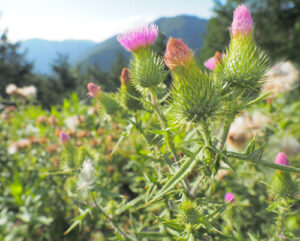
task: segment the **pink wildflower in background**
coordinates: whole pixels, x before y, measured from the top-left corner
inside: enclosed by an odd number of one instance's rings
[[[205,61],[204,64],[205,67],[210,70],[214,70],[214,69],[218,63],[222,63],[223,59],[226,55],[221,53],[218,51],[217,51],[214,56]]]
[[[275,161],[274,162],[279,165],[290,166],[290,164],[288,158],[285,153],[281,152],[277,154],[275,158]]]
[[[229,192],[228,191],[225,195],[224,199],[226,200],[224,201],[228,203],[229,202],[234,202],[235,200],[235,195],[233,193]]]
[[[207,69],[212,70],[215,68],[215,61],[214,57],[212,57],[210,58],[204,62],[204,65]]]
[[[251,16],[251,14],[249,10],[246,6],[247,5],[241,4],[243,5],[239,5],[235,10],[233,16],[233,21],[231,26],[230,29],[233,36],[234,37],[238,35],[238,34],[247,35],[251,33],[253,28],[253,20]]]
[[[100,90],[100,87],[94,84],[95,83],[90,83],[87,85],[88,91],[89,89],[88,95],[92,97],[96,97],[98,94]]]
[[[61,131],[60,134],[60,139],[63,144],[67,143],[68,141],[69,143],[70,138],[68,134],[67,134],[63,131]]]
[[[156,24],[150,24],[148,25],[142,26],[133,30],[124,33],[117,36],[117,39],[120,43],[126,50],[134,52],[135,51],[140,48],[146,47],[152,45],[153,43],[156,39],[159,33],[159,30]]]

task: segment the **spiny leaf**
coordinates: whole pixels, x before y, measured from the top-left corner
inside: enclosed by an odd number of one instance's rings
[[[193,156],[184,162],[183,164],[176,172],[167,182],[162,188],[156,196],[150,201],[145,205],[147,205],[158,199],[164,195],[168,192],[177,184],[187,176],[196,165],[198,161],[196,158],[196,157],[201,150],[202,150],[202,146],[201,149],[194,154],[194,156]]]

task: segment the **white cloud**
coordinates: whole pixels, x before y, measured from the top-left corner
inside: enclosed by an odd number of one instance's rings
[[[12,14],[10,15],[3,14],[1,21],[1,31],[5,28],[9,28],[9,39],[14,41],[23,40],[31,38],[39,38],[51,40],[80,39],[89,39],[98,42],[106,39],[118,33],[126,30],[138,25],[144,24],[155,20],[155,16],[133,16],[126,18],[113,20],[99,21],[96,19],[83,19],[58,16],[30,16],[25,13],[17,16]]]

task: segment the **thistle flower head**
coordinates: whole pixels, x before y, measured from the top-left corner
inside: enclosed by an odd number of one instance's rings
[[[88,95],[92,97],[96,97],[98,94],[100,90],[100,87],[94,84],[95,83],[90,83],[87,85],[88,91],[89,89]]]
[[[181,39],[177,39],[170,37],[167,44],[166,51],[164,57],[164,61],[167,66],[171,69],[173,70],[178,66],[183,66],[193,59],[193,53],[188,47]]]
[[[122,70],[120,78],[122,86],[123,85],[125,85],[130,83],[129,71],[128,70],[125,66]]]
[[[230,202],[234,202],[235,200],[235,195],[233,193],[229,192],[228,191],[225,195],[224,199],[226,203]]]
[[[279,165],[291,166],[290,165],[288,158],[285,153],[281,152],[277,154],[275,158],[275,161],[274,162]]]
[[[153,44],[153,43],[156,39],[159,33],[159,31],[157,25],[153,24],[148,24],[150,25],[145,25],[130,31],[121,34],[117,36],[117,39],[124,48],[128,51],[134,52],[140,48],[144,48]]]
[[[68,141],[69,143],[70,138],[68,134],[67,134],[63,131],[61,131],[60,134],[60,139],[63,144],[67,143]]]
[[[251,16],[251,14],[249,10],[246,6],[247,5],[241,4],[243,5],[239,5],[235,10],[233,14],[233,20],[232,24],[230,28],[231,34],[232,32],[233,37],[236,37],[238,34],[247,35],[251,33],[253,28],[253,20]]]

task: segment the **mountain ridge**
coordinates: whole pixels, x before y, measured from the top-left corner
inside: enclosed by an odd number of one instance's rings
[[[116,60],[118,53],[123,53],[126,59],[129,59],[130,53],[124,50],[117,40],[115,35],[99,43],[94,42],[87,40],[75,40],[53,41],[37,39],[31,39],[21,42],[21,50],[25,51],[26,47],[28,50],[27,55],[27,59],[35,62],[35,67],[34,69],[36,72],[50,74],[51,64],[57,57],[57,53],[65,54],[69,55],[69,60],[71,65],[79,65],[86,66],[90,64],[97,64],[103,71],[108,71],[112,63]],[[161,32],[166,35],[167,38],[171,37],[180,38],[195,52],[200,51],[203,44],[204,36],[206,32],[207,19],[197,17],[197,16],[183,14],[172,17],[162,17],[153,22],[157,24]],[[33,45],[36,41],[36,46]]]

